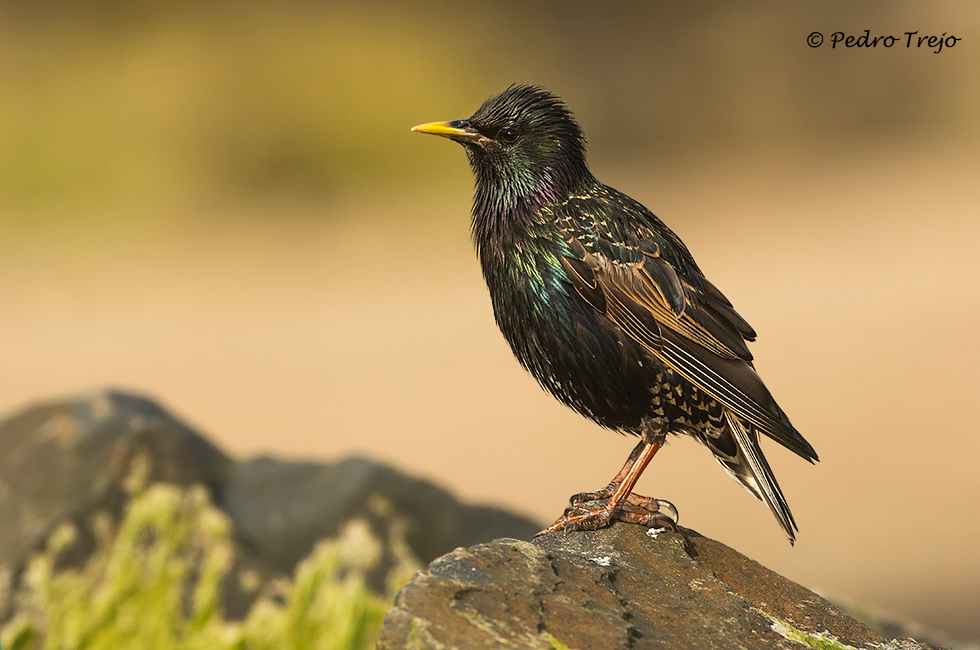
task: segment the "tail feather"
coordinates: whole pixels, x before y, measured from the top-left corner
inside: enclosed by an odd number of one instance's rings
[[[752,424],[745,421],[730,411],[726,413],[728,428],[735,443],[735,454],[727,453],[709,439],[705,441],[712,450],[716,459],[725,470],[758,498],[766,503],[784,530],[791,544],[795,543],[795,533],[798,529],[785,498],[759,445],[758,434]]]

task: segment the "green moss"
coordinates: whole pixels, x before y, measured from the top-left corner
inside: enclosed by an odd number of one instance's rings
[[[0,646],[20,650],[74,650],[135,647],[192,650],[258,650],[314,648],[326,650],[355,650],[373,648],[384,615],[391,604],[395,588],[384,598],[368,590],[364,575],[380,560],[380,543],[371,537],[366,525],[355,521],[336,539],[323,542],[298,567],[294,579],[265,590],[244,621],[224,620],[220,586],[230,570],[234,551],[229,520],[210,504],[204,488],[181,489],[163,484],[136,492],[126,515],[115,531],[107,521],[95,526],[98,543],[94,554],[81,569],[56,570],[59,552],[71,544],[75,532],[66,525],[51,535],[46,551],[34,557],[27,566],[15,616],[0,631]],[[413,567],[400,567],[395,573],[406,578]]]
[[[828,633],[820,633],[814,634],[808,633],[793,627],[788,622],[768,616],[772,622],[772,629],[787,639],[808,645],[819,650],[859,650],[859,649],[841,642]]]
[[[543,639],[549,643],[554,650],[573,650],[571,647],[563,643],[556,638],[545,630],[540,631],[540,635]]]

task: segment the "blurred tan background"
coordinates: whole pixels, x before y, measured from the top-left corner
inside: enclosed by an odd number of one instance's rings
[[[595,175],[647,204],[685,240],[705,271],[761,334],[752,351],[768,386],[823,459],[813,468],[771,444],[765,448],[802,529],[792,549],[767,510],[731,481],[693,441],[678,438],[648,468],[638,491],[673,500],[683,522],[808,586],[972,639],[980,639],[980,493],[977,367],[980,363],[980,182],[980,17],[973,2],[875,2],[621,3],[361,3],[357,8],[309,1],[128,3],[119,1],[33,3],[5,1],[0,14],[0,414],[40,399],[110,384],[160,399],[239,457],[261,453],[321,459],[361,453],[434,480],[469,500],[495,503],[550,522],[572,493],[606,484],[634,444],[567,412],[523,373],[497,331],[467,231],[472,179],[460,146],[409,132],[417,122],[468,117],[484,98],[517,81],[545,84],[568,100],[589,137]],[[962,38],[953,48],[830,49],[831,32],[864,33],[952,34]],[[812,31],[825,33],[822,48],[806,45]]]

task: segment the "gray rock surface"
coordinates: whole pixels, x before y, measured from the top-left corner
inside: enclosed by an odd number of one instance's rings
[[[234,520],[237,534],[276,566],[287,572],[307,554],[317,540],[337,535],[343,522],[356,517],[368,519],[378,539],[388,539],[387,528],[396,523],[403,526],[407,541],[414,554],[426,564],[454,547],[470,545],[505,534],[529,538],[541,528],[540,524],[498,509],[461,503],[444,490],[429,482],[408,476],[391,468],[363,458],[353,457],[329,464],[287,461],[269,458],[260,458],[233,465],[217,502]]]
[[[256,595],[238,588],[245,570],[265,580],[280,575],[291,575],[297,562],[306,556],[320,539],[335,535],[348,519],[367,518],[378,538],[387,541],[389,526],[402,525],[412,554],[426,563],[455,547],[506,535],[528,537],[541,527],[536,522],[496,509],[460,503],[442,488],[371,461],[355,457],[334,463],[297,462],[267,458],[236,462],[200,434],[149,399],[117,391],[101,391],[72,398],[34,404],[0,421],[0,562],[16,589],[19,573],[32,552],[39,550],[58,525],[71,522],[79,535],[65,554],[65,565],[81,564],[92,551],[94,540],[90,525],[96,514],[106,514],[117,521],[128,500],[127,484],[136,467],[146,483],[162,481],[181,485],[202,484],[210,491],[214,503],[231,517],[236,540],[235,565],[225,592],[226,614],[233,618],[244,614]],[[9,600],[0,598],[0,621],[10,615]],[[374,583],[381,588],[386,567],[383,561]]]
[[[47,538],[57,525],[66,521],[80,521],[99,508],[117,516],[127,498],[123,483],[137,457],[145,458],[146,481],[164,481],[185,485],[200,483],[216,491],[233,462],[212,444],[150,400],[118,392],[105,391],[70,399],[36,404],[0,421],[0,563],[17,566]]]
[[[661,648],[709,650],[714,649],[867,648],[903,650],[934,648],[910,639],[886,640],[821,597],[767,569],[726,546],[688,530],[651,537],[640,526],[619,523],[595,532],[553,533],[530,543],[508,538],[454,551],[436,560],[402,589],[385,620],[378,650],[572,649],[588,650]]]

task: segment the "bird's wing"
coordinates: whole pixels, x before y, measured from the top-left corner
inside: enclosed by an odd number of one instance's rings
[[[576,291],[592,308],[606,315],[625,332],[674,370],[722,403],[732,412],[807,460],[817,459],[815,451],[792,426],[755,371],[745,341],[754,339],[755,333],[745,320],[737,314],[729,301],[694,268],[686,274],[667,259],[668,255],[676,260],[676,251],[661,252],[670,242],[654,233],[629,245],[614,242],[593,228],[577,228],[565,221],[564,228],[568,253],[559,260]]]

